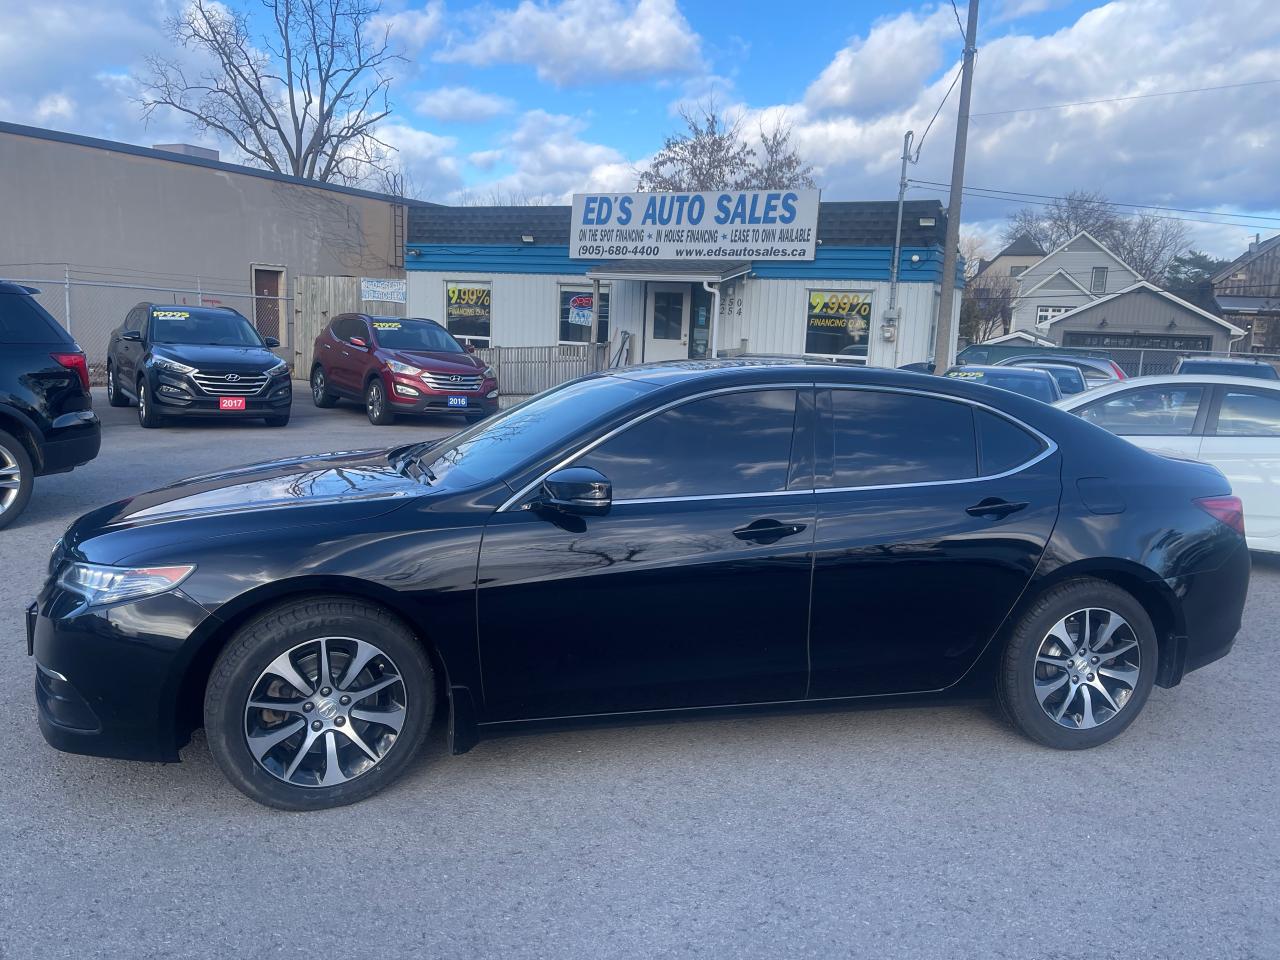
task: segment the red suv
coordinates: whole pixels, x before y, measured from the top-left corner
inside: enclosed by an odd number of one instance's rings
[[[498,387],[495,371],[472,353],[474,348],[461,345],[442,325],[428,319],[406,319],[345,313],[334,318],[315,340],[310,382],[314,401],[317,407],[331,407],[341,398],[362,401],[371,422],[378,425],[391,424],[398,414],[458,413],[475,422],[498,410]]]

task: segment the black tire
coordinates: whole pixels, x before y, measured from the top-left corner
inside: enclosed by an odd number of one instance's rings
[[[16,487],[0,485],[0,528],[8,527],[23,511],[29,502],[33,487],[35,471],[31,458],[24,444],[11,434],[0,430],[0,484],[10,484],[16,479]]]
[[[375,425],[389,425],[395,422],[396,416],[390,407],[390,402],[387,397],[385,388],[380,378],[375,376],[371,378],[365,386],[364,399],[366,413],[371,423]]]
[[[125,396],[121,390],[115,374],[114,365],[109,362],[107,365],[107,385],[106,392],[109,405],[113,407],[127,407],[130,402],[126,395]]]
[[[141,426],[148,429],[164,426],[164,418],[156,412],[144,377],[139,379],[137,388],[138,404],[138,419]]]
[[[1019,731],[1039,743],[1057,749],[1085,749],[1108,742],[1123,733],[1143,709],[1151,691],[1158,666],[1159,650],[1155,632],[1146,610],[1131,594],[1108,582],[1092,579],[1076,579],[1057,585],[1034,600],[1015,626],[1003,655],[997,680],[997,699],[1004,715]],[[1049,642],[1049,633],[1061,621],[1077,612],[1090,609],[1116,613],[1128,624],[1117,632],[1117,638],[1131,638],[1137,641],[1138,675],[1122,703],[1118,692],[1115,698],[1120,708],[1093,727],[1081,729],[1071,717],[1078,716],[1070,705],[1063,723],[1055,720],[1048,712],[1063,704],[1078,677],[1090,702],[1103,703],[1092,687],[1090,677],[1102,683],[1102,676],[1091,672],[1100,660],[1082,655],[1078,661],[1058,653],[1067,664],[1061,667],[1037,664],[1042,644]],[[1051,694],[1043,708],[1036,691],[1038,669],[1043,690],[1067,673],[1061,692]],[[1107,658],[1106,649],[1117,649],[1120,639],[1101,652],[1101,667],[1113,669],[1120,663]],[[1075,662],[1085,665],[1077,673],[1073,668]],[[1092,632],[1096,641],[1098,630],[1095,625]],[[1120,689],[1112,683],[1111,692]]]
[[[397,618],[379,606],[346,597],[316,597],[286,602],[264,612],[237,631],[216,660],[205,692],[204,719],[210,752],[226,778],[246,796],[277,809],[300,811],[324,809],[357,802],[383,789],[401,776],[416,756],[428,732],[435,710],[435,676],[422,646]],[[246,705],[268,666],[286,651],[319,638],[359,638],[378,647],[391,659],[402,681],[405,696],[403,727],[375,765],[335,786],[305,786],[287,782],[261,765],[250,750],[246,722]],[[314,724],[322,714],[319,705],[307,714]],[[341,680],[341,664],[333,664],[331,674]],[[301,678],[317,687],[318,674]],[[297,691],[320,702],[318,692]],[[339,742],[327,729],[321,736]],[[306,734],[306,717],[300,732]],[[291,749],[287,740],[282,749]]]
[[[336,405],[338,397],[328,389],[327,376],[321,364],[316,364],[313,368],[310,380],[313,402],[317,408],[330,408]]]
[[[283,415],[265,417],[264,422],[269,427],[284,427],[288,425],[291,417],[290,412]]]

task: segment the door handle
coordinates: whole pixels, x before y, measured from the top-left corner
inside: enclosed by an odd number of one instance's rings
[[[986,498],[977,504],[966,508],[966,513],[972,516],[994,519],[1002,519],[1029,506],[1027,502],[1011,502],[996,498]]]
[[[733,535],[737,538],[744,541],[751,541],[762,544],[770,544],[787,537],[798,534],[806,529],[806,524],[800,523],[784,524],[772,519],[757,520],[746,526],[734,530]]]

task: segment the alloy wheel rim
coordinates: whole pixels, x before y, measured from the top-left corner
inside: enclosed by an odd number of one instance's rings
[[[1046,634],[1037,652],[1033,683],[1036,697],[1046,715],[1058,725],[1075,730],[1091,729],[1111,721],[1122,712],[1136,690],[1141,670],[1139,641],[1131,625],[1116,612],[1102,608],[1083,608],[1062,618]]]
[[[324,376],[321,370],[317,370],[313,375],[312,382],[313,398],[318,401],[322,399],[324,394]]]
[[[304,642],[279,655],[263,670],[252,687],[245,707],[245,741],[255,762],[274,777],[292,786],[315,788],[339,786],[369,772],[393,750],[407,717],[407,688],[393,660],[376,645],[352,637],[318,637]]]
[[[109,397],[114,395],[115,389],[114,391],[115,384],[113,368],[108,364],[107,371],[107,392]]]
[[[6,512],[17,499],[22,481],[21,470],[15,455],[4,446],[0,446],[0,514]]]
[[[370,385],[368,405],[368,411],[371,417],[376,417],[380,415],[382,406],[381,389],[376,383]]]
[[[140,420],[145,420],[147,413],[147,400],[145,383],[140,381],[138,389],[139,415]]]

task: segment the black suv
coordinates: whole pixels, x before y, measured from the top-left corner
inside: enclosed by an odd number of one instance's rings
[[[131,400],[138,402],[139,424],[148,428],[161,426],[167,418],[181,416],[263,418],[269,426],[286,426],[290,419],[292,396],[288,365],[270,351],[280,343],[274,337],[263,338],[247,319],[232,308],[142,303],[130,310],[122,324],[111,333],[107,365],[107,395],[111,406],[127,406]]]
[[[0,528],[12,522],[28,503],[35,476],[63,472],[96,458],[100,447],[100,423],[93,412],[86,356],[76,343],[34,299],[37,289],[0,281]]]

